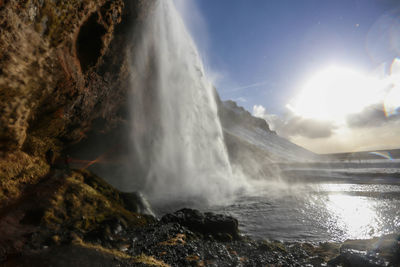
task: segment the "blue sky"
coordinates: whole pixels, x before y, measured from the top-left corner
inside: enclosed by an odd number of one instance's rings
[[[400,0],[174,0],[200,51],[207,71],[223,100],[232,99],[256,116],[264,118],[277,133],[295,143],[318,153],[327,153],[383,149],[400,148],[400,53]],[[308,88],[311,80],[314,88]]]
[[[300,83],[319,68],[332,63],[352,66],[363,69],[372,69],[379,65],[388,55],[377,57],[367,50],[368,36],[373,26],[381,16],[390,11],[397,5],[395,0],[301,0],[199,0],[194,1],[203,20],[202,31],[192,25],[192,32],[206,59],[206,63],[219,77],[215,82],[222,99],[233,99],[250,111],[255,104],[262,104],[270,112],[279,114],[285,111],[287,102],[297,91]],[[253,87],[238,89],[253,84],[261,84]]]

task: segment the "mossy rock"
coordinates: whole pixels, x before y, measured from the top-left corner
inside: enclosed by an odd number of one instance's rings
[[[287,251],[286,248],[283,243],[282,243],[278,241],[262,241],[261,245],[260,243],[260,248],[261,250],[270,251],[286,252]]]
[[[54,230],[68,227],[81,232],[88,232],[98,227],[103,221],[116,218],[125,222],[131,227],[139,227],[154,222],[153,218],[128,211],[125,207],[118,190],[114,188],[99,177],[85,170],[73,171],[64,181],[62,185],[51,198],[50,205],[45,211],[41,224]]]
[[[15,199],[21,196],[22,192],[27,186],[35,184],[48,174],[50,168],[43,158],[32,156],[20,151],[15,151],[17,152],[7,154],[3,157],[0,156],[0,207],[5,205]]]

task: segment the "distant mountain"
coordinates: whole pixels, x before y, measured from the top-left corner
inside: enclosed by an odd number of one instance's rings
[[[265,120],[253,116],[242,107],[238,106],[233,100],[223,101],[217,98],[218,103],[219,115],[223,129],[226,145],[231,162],[235,165],[241,167],[244,172],[256,177],[264,177],[272,175],[276,173],[278,163],[293,162],[306,162],[315,161],[318,157],[318,155],[299,146],[279,136],[269,128],[269,126]]]
[[[390,149],[388,150],[378,150],[364,151],[352,152],[340,153],[324,154],[320,154],[321,158],[332,161],[337,161],[337,160],[341,161],[360,160],[365,160],[386,159],[400,159],[400,149]]]

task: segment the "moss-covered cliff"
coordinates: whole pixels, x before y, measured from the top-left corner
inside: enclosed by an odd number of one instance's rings
[[[60,157],[65,147],[83,140],[96,121],[96,131],[105,131],[122,124],[125,118],[124,106],[126,102],[129,82],[129,67],[124,53],[134,44],[135,28],[139,27],[148,12],[153,1],[139,0],[132,1],[114,0],[54,1],[48,0],[0,1],[0,206],[18,198],[26,185],[35,184],[49,172],[51,163]]]
[[[113,227],[121,227],[121,229],[142,227],[154,221],[153,217],[139,214],[132,210],[121,192],[109,185],[100,178],[87,171],[75,171],[57,170],[35,185],[31,185],[22,195],[17,202],[0,210],[0,264],[2,259],[23,252],[43,249],[43,246],[60,245],[79,242],[81,245],[85,245],[87,240],[92,241],[96,238],[112,238],[114,231]],[[116,244],[121,241],[114,237]]]

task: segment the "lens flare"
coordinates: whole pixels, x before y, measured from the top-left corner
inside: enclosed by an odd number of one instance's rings
[[[369,30],[366,40],[366,50],[369,55],[371,60],[378,63],[386,61],[389,59],[393,58],[393,56],[400,55],[400,17],[399,10],[393,10],[390,12],[382,15],[372,26]]]
[[[390,70],[390,74],[387,78],[388,89],[383,101],[385,114],[388,117],[395,115],[398,115],[400,110],[400,60],[399,58],[395,58],[392,63],[391,66]]]
[[[376,152],[369,152],[369,154],[380,156],[380,157],[385,158],[390,160],[394,160],[393,159],[390,152],[378,152],[374,151]]]

